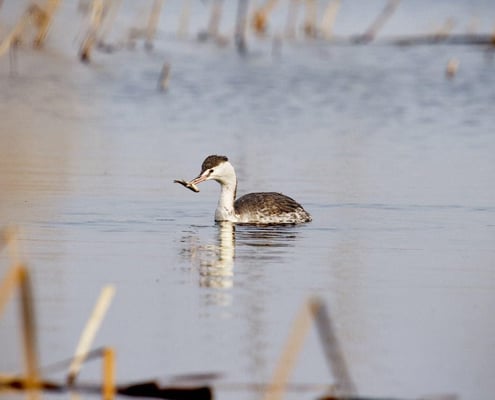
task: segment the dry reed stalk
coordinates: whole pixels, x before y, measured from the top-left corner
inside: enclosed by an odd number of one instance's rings
[[[361,40],[368,42],[373,40],[375,38],[379,31],[393,14],[396,10],[401,0],[389,0],[382,11],[377,17],[368,29],[362,36]]]
[[[30,278],[27,268],[21,264],[17,264],[8,271],[0,286],[0,315],[5,305],[17,286],[20,291],[20,307],[23,345],[25,370],[25,379],[24,377],[25,386],[29,391],[29,397],[36,398],[38,393],[34,390],[39,387],[38,362],[37,343],[35,317],[35,313],[33,305],[32,290]]]
[[[17,235],[17,230],[10,228],[3,233],[4,239],[8,246],[10,257],[14,262],[0,286],[0,316],[6,304],[17,286],[20,291],[20,298],[23,345],[27,388],[36,388],[39,382],[38,369],[37,337],[36,332],[35,313],[33,303],[31,282],[29,273],[26,267],[19,263],[19,253]],[[30,392],[30,397],[37,397],[36,392]]]
[[[34,40],[34,46],[38,48],[42,46],[45,40],[52,22],[54,15],[60,4],[60,0],[47,0],[46,6],[39,11],[41,11],[39,20],[37,24],[38,30]]]
[[[23,32],[29,23],[33,24],[37,29],[37,33],[33,42],[34,47],[41,47],[46,37],[55,13],[61,0],[48,0],[45,9],[36,4],[32,4],[28,7],[10,33],[0,43],[0,57],[13,46],[17,45]]]
[[[268,18],[270,14],[278,3],[278,0],[266,0],[265,4],[260,7],[253,13],[252,20],[251,24],[254,30],[257,34],[262,35],[266,34],[267,29],[268,25]]]
[[[188,34],[189,29],[190,9],[190,0],[183,0],[183,7],[182,7],[179,21],[178,34],[179,37],[186,37]]]
[[[167,62],[163,65],[158,83],[158,86],[159,90],[164,91],[168,90],[168,86],[170,75],[170,70],[171,68],[170,63]]]
[[[146,30],[146,34],[145,47],[148,49],[152,49],[153,45],[153,41],[156,34],[158,23],[159,23],[160,15],[164,2],[164,0],[154,0],[153,3],[152,8],[150,13]]]
[[[22,16],[12,30],[0,43],[0,58],[4,54],[10,49],[12,45],[19,41],[23,31],[29,23],[31,18],[30,14],[27,12],[22,15]]]
[[[0,284],[0,317],[3,312],[4,308],[11,296],[14,289],[19,285],[19,281],[18,264],[9,269]]]
[[[306,36],[311,38],[315,38],[317,33],[316,25],[317,17],[317,6],[315,0],[306,0],[305,4],[306,4],[305,20],[303,28]]]
[[[37,341],[36,334],[35,313],[33,304],[31,280],[27,268],[23,266],[18,266],[18,279],[21,292],[21,308],[23,332],[23,339],[25,360],[26,372],[26,387],[29,389],[36,389],[40,381],[38,373],[39,369],[38,364]],[[31,392],[30,397],[37,397],[37,392]]]
[[[288,382],[289,376],[295,364],[297,356],[300,352],[306,335],[313,320],[315,321],[318,332],[328,365],[335,379],[336,383],[332,388],[331,398],[351,398],[357,395],[357,390],[348,368],[336,335],[335,329],[325,306],[319,299],[310,299],[302,308],[294,321],[283,351],[275,370],[271,382],[266,388],[264,395],[264,400],[281,400],[288,386]]]
[[[309,305],[316,324],[321,343],[324,351],[329,368],[336,381],[335,396],[352,397],[357,395],[356,387],[352,378],[335,331],[335,327],[324,303],[317,299],[312,299]]]
[[[449,60],[446,67],[446,76],[449,78],[453,78],[457,73],[459,66],[460,63],[458,59],[454,58],[453,58]]]
[[[102,23],[104,10],[103,0],[93,0],[91,8],[90,25],[87,33],[83,41],[81,46],[80,57],[81,61],[85,62],[89,62],[92,49],[97,39],[97,35]]]
[[[335,23],[336,17],[340,8],[341,0],[330,0],[322,18],[320,26],[320,30],[324,38],[328,40],[332,38],[333,34],[333,27]]]
[[[105,315],[108,309],[115,292],[115,286],[109,285],[102,289],[100,296],[96,303],[84,329],[81,334],[76,351],[68,372],[67,381],[69,385],[73,384],[81,368],[89,353],[89,349]]]
[[[305,302],[293,323],[292,328],[287,339],[281,356],[278,362],[270,384],[268,385],[264,394],[264,400],[280,400],[282,399],[288,383],[289,376],[292,371],[296,361],[296,359],[300,352],[306,335],[310,327],[312,317],[311,310]]]
[[[102,363],[103,367],[103,374],[102,397],[105,400],[112,400],[115,396],[116,391],[115,380],[115,352],[113,348],[107,347],[103,349],[103,359]]]

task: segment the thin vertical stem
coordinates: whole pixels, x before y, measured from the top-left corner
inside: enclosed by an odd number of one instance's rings
[[[27,268],[21,265],[17,269],[18,279],[21,295],[21,311],[23,334],[23,339],[26,374],[26,386],[30,389],[34,389],[39,382],[38,369],[38,361],[37,344],[36,331],[35,314],[33,305],[32,290],[30,278]]]
[[[352,378],[336,334],[334,326],[326,307],[324,303],[314,298],[310,303],[310,308],[315,320],[316,326],[329,368],[336,381],[337,396],[342,396],[351,397],[357,394],[357,390]]]
[[[102,394],[103,400],[112,400],[115,396],[116,389],[115,384],[115,352],[113,348],[103,348],[103,377]]]
[[[73,384],[89,352],[91,345],[111,302],[112,299],[115,293],[115,289],[111,284],[102,289],[100,296],[86,325],[82,333],[72,362],[69,368],[69,371],[67,379],[69,385]]]
[[[326,9],[323,17],[321,23],[320,29],[324,38],[329,39],[332,37],[332,33],[338,11],[340,7],[341,0],[330,0]]]
[[[158,24],[160,16],[161,11],[165,0],[154,0],[152,8],[150,14],[146,31],[146,40],[145,44],[146,48],[151,49],[153,40],[156,34]]]
[[[393,14],[397,8],[401,0],[389,0],[388,2],[382,11],[377,17],[365,33],[364,32],[363,39],[365,41],[370,41],[374,39],[378,33],[379,30],[383,27],[386,22]]]
[[[300,352],[305,338],[310,326],[312,318],[312,315],[307,304],[304,304],[293,323],[292,328],[287,339],[284,349],[277,365],[273,376],[270,385],[268,386],[264,396],[264,400],[282,400],[288,381],[290,374],[292,371],[296,361],[296,359]]]
[[[179,23],[178,36],[181,37],[186,37],[188,34],[189,27],[190,11],[190,0],[183,0],[183,4],[180,17]]]

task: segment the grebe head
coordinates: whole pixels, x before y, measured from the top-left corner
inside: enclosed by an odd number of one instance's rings
[[[200,174],[194,179],[189,183],[194,184],[198,184],[205,181],[210,180],[214,180],[218,182],[222,185],[236,185],[236,177],[235,172],[233,167],[228,160],[227,156],[214,155],[210,155],[203,161]]]

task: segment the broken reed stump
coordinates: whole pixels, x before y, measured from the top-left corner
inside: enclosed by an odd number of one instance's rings
[[[357,36],[354,40],[359,43],[367,43],[374,40],[379,31],[385,24],[393,14],[396,10],[401,0],[389,0],[382,11],[376,18],[371,25],[364,34]]]
[[[97,40],[98,31],[100,30],[104,16],[104,7],[103,0],[94,0],[92,4],[91,10],[90,25],[81,45],[80,56],[80,60],[86,63],[90,61],[91,53],[94,46]]]
[[[158,82],[158,89],[161,91],[166,91],[168,88],[169,83],[171,66],[170,63],[166,62],[163,66],[160,75]]]
[[[453,58],[448,61],[446,69],[446,74],[447,78],[453,78],[457,73],[459,65],[459,60],[455,58]]]

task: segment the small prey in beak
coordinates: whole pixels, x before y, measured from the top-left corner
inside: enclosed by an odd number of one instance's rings
[[[180,180],[174,180],[174,183],[178,183],[191,190],[192,191],[196,192],[196,193],[200,191],[197,187],[194,182],[194,180],[189,182],[182,179]]]

